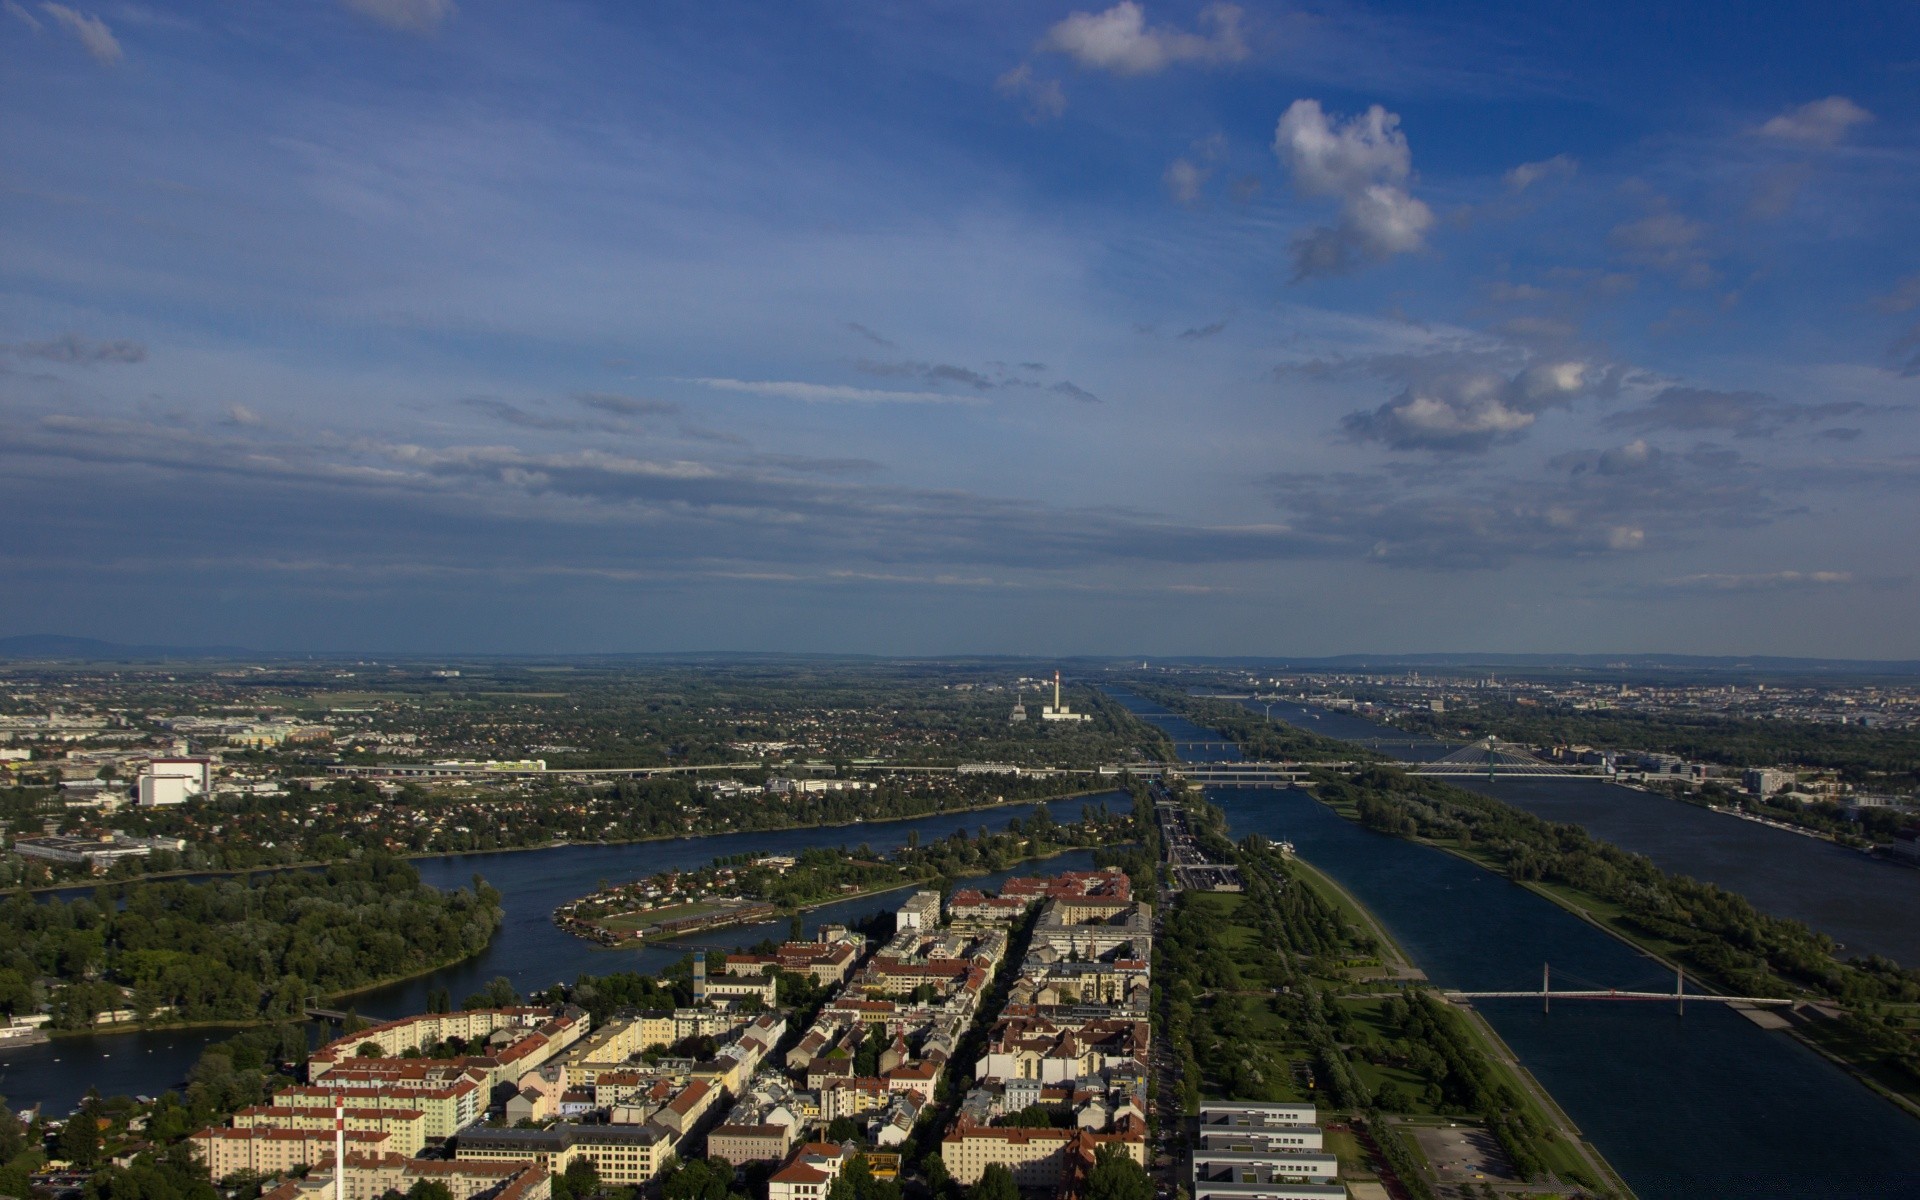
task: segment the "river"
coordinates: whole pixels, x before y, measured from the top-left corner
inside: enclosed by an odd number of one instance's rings
[[[1497,777],[1491,781],[1478,777],[1449,777],[1448,782],[1492,797],[1551,821],[1580,825],[1597,838],[1647,857],[1664,870],[1705,881],[1742,895],[1768,914],[1799,920],[1844,946],[1843,955],[1881,955],[1904,964],[1920,964],[1920,872],[1818,839],[1715,812],[1662,795],[1592,777]],[[1305,729],[1372,745],[1403,761],[1428,761],[1457,747],[1400,731],[1356,716],[1289,703],[1273,705],[1273,716]],[[1247,702],[1257,712],[1266,706]]]
[[[1907,1115],[1786,1034],[1767,1032],[1719,1005],[1694,1004],[1683,1017],[1662,1003],[1563,1002],[1546,1015],[1534,1001],[1488,1001],[1477,1006],[1520,1059],[1644,1200],[1693,1200],[1698,1197],[1920,1197],[1920,1129]],[[1557,982],[1658,990],[1672,985],[1665,967],[1528,890],[1441,850],[1367,831],[1296,789],[1215,789],[1207,797],[1224,810],[1236,835],[1251,832],[1294,842],[1299,855],[1331,876],[1366,904],[1436,985],[1467,990],[1508,990],[1537,986],[1542,963],[1552,962]],[[1351,716],[1329,714],[1305,726],[1332,736],[1352,736]],[[1158,706],[1115,695],[1142,716]]]
[[[432,973],[355,995],[345,1002],[368,1017],[384,1019],[424,1011],[429,990],[448,989],[457,1003],[497,976],[507,977],[522,994],[586,973],[601,974],[631,970],[657,972],[687,952],[670,946],[611,950],[559,930],[551,921],[552,909],[607,882],[634,879],[674,867],[699,867],[718,857],[746,852],[791,853],[805,848],[867,845],[877,852],[899,848],[915,833],[926,842],[963,830],[1003,829],[1012,818],[1028,819],[1037,805],[1018,804],[977,811],[844,826],[730,834],[621,845],[577,845],[420,859],[415,862],[425,883],[444,889],[468,886],[477,873],[502,893],[506,918],[488,948],[476,957]],[[51,1115],[65,1115],[92,1086],[103,1094],[155,1095],[178,1085],[206,1045],[230,1035],[230,1030],[197,1028],[57,1037],[42,1045],[0,1050],[0,1093],[15,1110],[41,1103]],[[886,893],[833,904],[806,913],[808,931],[823,923],[850,922],[898,905],[901,895]],[[768,936],[785,937],[789,922],[704,932],[693,941],[702,946],[747,946]],[[1090,869],[1092,853],[1081,851],[982,878],[985,887],[1011,875]],[[1049,809],[1058,821],[1078,820],[1082,805],[1103,803],[1113,811],[1127,811],[1131,801],[1124,791],[1053,802]]]

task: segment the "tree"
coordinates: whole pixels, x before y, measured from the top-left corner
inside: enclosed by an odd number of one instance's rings
[[[968,1194],[968,1200],[1020,1200],[1019,1190],[1009,1169],[1004,1164],[994,1163],[987,1166],[978,1182],[973,1185]]]
[[[839,1116],[827,1128],[827,1140],[836,1143],[863,1140],[863,1132],[857,1123],[847,1116]]]
[[[512,984],[511,980],[504,976],[497,976],[486,985],[481,991],[470,996],[462,1003],[463,1010],[513,1007],[519,1003],[519,997]]]
[[[415,1181],[405,1194],[407,1200],[454,1200],[450,1188],[440,1181],[423,1178]]]
[[[60,1133],[57,1144],[60,1158],[81,1168],[91,1168],[99,1163],[102,1147],[98,1122],[89,1105],[68,1120]]]
[[[355,1052],[355,1057],[366,1058],[382,1058],[385,1054],[385,1049],[377,1042],[370,1040],[360,1043]]]
[[[671,1168],[663,1175],[661,1194],[664,1200],[727,1200],[733,1177],[732,1165],[724,1158],[714,1157],[685,1161]]]
[[[1088,1171],[1084,1200],[1154,1200],[1155,1192],[1153,1183],[1147,1171],[1117,1146],[1107,1144],[1099,1149],[1094,1166]]]

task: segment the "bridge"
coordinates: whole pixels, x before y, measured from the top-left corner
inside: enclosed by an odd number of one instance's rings
[[[1484,777],[1490,780],[1500,776],[1559,777],[1581,778],[1590,777],[1586,772],[1577,771],[1539,759],[1526,746],[1498,741],[1490,737],[1461,748],[1437,760],[1407,765],[1408,774],[1429,777]]]
[[[1541,987],[1537,990],[1442,991],[1443,997],[1450,1001],[1462,1002],[1480,999],[1541,999],[1543,1012],[1550,1012],[1551,1000],[1652,1001],[1675,1002],[1683,1015],[1686,1001],[1753,1006],[1795,1006],[1801,1001],[1776,997],[1735,996],[1685,992],[1684,970],[1676,967],[1674,990],[1670,992],[1593,987],[1556,990],[1551,987],[1550,964],[1543,964]]]
[[[385,1023],[383,1018],[322,1007],[316,998],[311,998],[303,1004],[303,1013],[308,1019],[344,1025],[350,1018],[356,1018],[365,1022],[370,1026]]]

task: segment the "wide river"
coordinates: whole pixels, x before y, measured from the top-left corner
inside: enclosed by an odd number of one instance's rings
[[[748,852],[791,853],[805,848],[867,845],[877,853],[906,845],[910,834],[930,842],[959,830],[1002,829],[1015,817],[1026,820],[1037,806],[1020,803],[977,811],[857,825],[722,835],[622,845],[581,845],[422,859],[415,863],[425,883],[448,889],[467,886],[478,873],[502,893],[506,919],[482,954],[449,968],[353,996],[348,1002],[361,1014],[381,1020],[424,1011],[430,989],[449,989],[456,1003],[496,977],[506,976],[521,993],[580,976],[633,970],[657,972],[684,955],[690,945],[739,947],[787,933],[788,921],[708,932],[679,948],[608,949],[558,930],[549,916],[555,907],[609,882],[634,879],[674,867],[699,867],[718,857]],[[58,1037],[42,1045],[0,1050],[0,1095],[16,1110],[42,1103],[51,1115],[64,1116],[92,1086],[102,1094],[156,1095],[179,1084],[207,1044],[230,1035],[228,1030],[200,1029]],[[809,931],[821,924],[856,921],[901,903],[903,894],[880,894],[811,910],[805,917]],[[988,888],[1007,876],[1091,868],[1092,853],[1080,851],[979,879]],[[1103,803],[1112,811],[1127,811],[1132,804],[1124,791],[1055,802],[1049,810],[1059,821],[1077,820],[1083,805]]]
[[[1710,1197],[1920,1197],[1920,1125],[1802,1045],[1717,1005],[1693,1004],[1682,1018],[1667,1004],[1561,1002],[1547,1015],[1531,1000],[1477,1002],[1487,1020],[1644,1200]],[[1294,789],[1219,789],[1208,792],[1239,834],[1254,832],[1294,842],[1298,853],[1365,902],[1436,985],[1467,991],[1537,987],[1542,963],[1551,961],[1557,981],[1654,990],[1671,987],[1672,976],[1645,956],[1526,889],[1441,850],[1369,832]],[[1387,743],[1406,736],[1337,713],[1299,715],[1301,725],[1329,735]],[[1165,727],[1169,713],[1137,697],[1118,695],[1130,710]],[[1773,896],[1754,896],[1756,903],[1777,911]],[[1761,829],[1786,844],[1807,840]],[[1744,823],[1701,813],[1734,829]]]
[[[1596,837],[1645,856],[1665,870],[1709,882],[1742,895],[1769,914],[1795,919],[1834,938],[1851,955],[1879,954],[1907,965],[1920,964],[1920,871],[1814,838],[1715,812],[1661,795],[1593,777],[1495,777],[1454,777],[1448,780],[1552,821],[1580,825]],[[1273,717],[1325,735],[1359,741],[1404,761],[1428,761],[1456,748],[1353,716],[1284,702],[1272,706]],[[1249,709],[1264,711],[1267,705],[1248,703]]]

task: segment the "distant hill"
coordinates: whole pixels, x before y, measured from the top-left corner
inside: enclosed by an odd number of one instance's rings
[[[220,658],[258,656],[258,652],[236,647],[191,647],[123,644],[92,638],[46,634],[0,637],[0,660],[76,660],[89,661],[170,658]]]
[[[1753,655],[1749,656],[1715,656],[1653,653],[1627,654],[1520,654],[1487,652],[1473,653],[1353,654],[1300,658],[1201,656],[1163,659],[1153,661],[1251,669],[1286,668],[1320,670],[1419,668],[1423,667],[1480,668],[1491,670],[1778,672],[1890,675],[1920,675],[1920,660],[1864,660]]]

